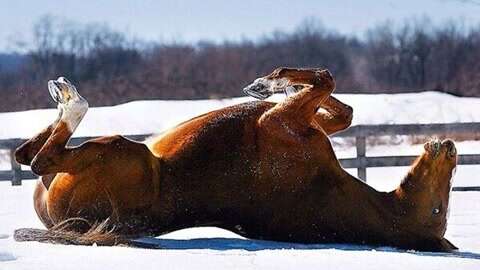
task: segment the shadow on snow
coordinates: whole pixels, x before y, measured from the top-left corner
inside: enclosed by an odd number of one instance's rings
[[[461,258],[480,260],[480,253],[476,253],[465,251],[457,251],[449,253],[439,252],[429,252],[409,251],[398,249],[391,247],[376,247],[363,245],[341,244],[303,244],[271,241],[230,238],[198,238],[186,240],[170,239],[162,239],[150,237],[136,239],[132,241],[135,246],[139,247],[157,249],[183,250],[194,249],[208,249],[220,251],[233,250],[259,251],[264,250],[279,250],[283,249],[304,250],[318,250],[335,249],[345,251],[373,251],[403,253],[421,256],[431,256]]]

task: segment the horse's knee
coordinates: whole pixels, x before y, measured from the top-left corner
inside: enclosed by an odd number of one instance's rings
[[[33,140],[29,140],[15,149],[14,153],[14,157],[16,161],[20,164],[26,165],[30,165],[32,161],[32,160],[38,152],[41,147],[36,140],[32,141]]]
[[[57,173],[56,172],[52,170],[54,165],[53,157],[47,156],[37,155],[32,161],[30,165],[31,167],[32,172],[33,172],[37,175],[41,176],[53,173]]]
[[[14,157],[16,161],[20,164],[26,165],[30,165],[31,159],[28,158],[28,151],[23,145],[19,147],[14,151]]]
[[[335,124],[336,128],[334,128],[338,131],[343,130],[347,128],[351,125],[353,118],[353,109],[351,106],[347,105],[343,105],[340,112],[336,115],[334,116],[335,120],[331,122]]]

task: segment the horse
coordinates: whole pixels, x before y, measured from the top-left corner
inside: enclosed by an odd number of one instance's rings
[[[229,230],[247,238],[300,243],[340,243],[361,244],[427,251],[451,251],[457,248],[445,238],[451,181],[457,162],[457,152],[453,141],[433,139],[424,144],[425,150],[416,160],[399,186],[390,192],[380,192],[345,171],[336,157],[329,138],[331,134],[347,129],[351,124],[353,109],[331,95],[335,88],[335,81],[330,72],[324,69],[278,68],[268,75],[259,78],[245,88],[245,92],[262,98],[279,91],[294,90],[285,100],[275,103],[260,100],[236,105],[209,112],[182,123],[162,133],[149,145],[117,136],[95,138],[78,146],[70,147],[67,143],[88,109],[88,103],[68,80],[62,77],[48,82],[50,94],[58,105],[59,117],[50,125],[15,150],[15,158],[19,163],[31,166],[32,171],[41,177],[34,192],[34,209],[47,230],[31,229],[20,229],[15,232],[15,239],[19,241],[29,240],[91,245],[112,245],[130,243],[133,238],[143,236],[156,236],[179,229],[200,226],[215,226]],[[163,117],[158,114],[147,117]]]

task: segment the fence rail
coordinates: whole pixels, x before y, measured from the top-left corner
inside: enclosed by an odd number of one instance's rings
[[[344,168],[357,168],[357,174],[359,178],[365,181],[367,180],[367,168],[382,167],[409,166],[417,156],[367,156],[367,137],[405,135],[425,135],[427,136],[436,135],[440,136],[453,134],[457,135],[474,134],[480,134],[480,122],[470,122],[468,123],[432,124],[415,124],[393,125],[362,125],[354,126],[343,132],[334,135],[334,137],[350,137],[355,138],[356,150],[356,157],[339,159]],[[0,140],[0,150],[5,149],[9,151],[10,157],[11,169],[0,171],[0,181],[11,181],[12,185],[21,185],[23,179],[33,179],[38,177],[29,170],[22,170],[20,165],[16,163],[13,157],[14,149],[24,142],[24,139],[8,139],[6,140]],[[459,155],[458,165],[480,165],[480,154],[475,154]],[[452,189],[455,191],[480,191],[480,186],[469,186],[465,187],[457,186]],[[74,138],[70,141],[69,145],[77,145],[93,137],[82,137],[80,138]],[[132,135],[127,137],[134,140],[141,141],[150,135]]]

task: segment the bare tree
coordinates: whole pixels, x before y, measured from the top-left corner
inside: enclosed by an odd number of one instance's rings
[[[467,28],[457,21],[435,26],[427,19],[423,18],[411,20],[396,26],[389,22],[377,26],[368,31],[365,40],[336,33],[314,19],[307,19],[291,33],[276,31],[255,41],[247,40],[220,43],[200,42],[195,44],[155,42],[147,44],[132,38],[103,24],[80,24],[57,17],[44,16],[33,26],[33,47],[25,54],[0,56],[0,87],[1,111],[48,107],[51,103],[42,90],[47,80],[62,75],[67,76],[80,86],[93,105],[110,105],[137,99],[153,98],[174,99],[218,98],[244,95],[241,90],[245,84],[279,66],[321,67],[330,69],[336,75],[338,92],[362,93],[389,93],[424,90],[438,90],[460,95],[480,96],[480,27]]]

